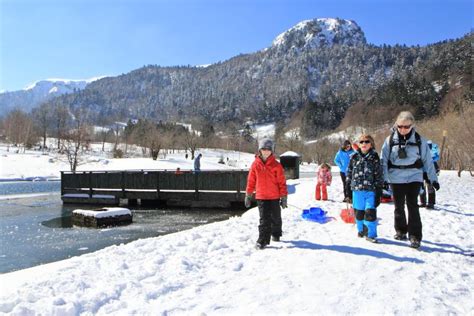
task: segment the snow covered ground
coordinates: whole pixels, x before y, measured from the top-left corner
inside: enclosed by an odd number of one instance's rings
[[[438,210],[421,210],[424,238],[421,251],[413,250],[404,242],[393,240],[393,205],[383,204],[378,210],[380,244],[373,244],[356,237],[356,228],[339,220],[339,212],[343,207],[340,181],[335,180],[329,190],[330,201],[316,203],[313,196],[315,180],[310,178],[288,181],[290,192],[288,209],[283,210],[283,236],[281,242],[273,242],[264,250],[253,249],[257,237],[258,211],[255,207],[239,217],[156,238],[143,239],[66,260],[0,275],[0,313],[16,315],[89,315],[93,314],[138,315],[288,315],[392,314],[405,315],[473,315],[474,268],[473,261],[474,179],[465,173],[459,179],[454,172],[442,171],[440,179],[441,189],[438,193]],[[321,206],[334,219],[324,224],[301,220],[301,209],[309,204]]]

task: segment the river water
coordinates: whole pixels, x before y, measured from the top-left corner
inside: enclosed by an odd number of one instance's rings
[[[97,206],[63,205],[60,196],[60,181],[43,181],[41,182],[26,182],[0,183],[0,274],[56,261],[91,252],[113,245],[124,243],[143,238],[154,237],[188,229],[204,224],[228,219],[233,216],[240,216],[244,210],[214,209],[164,209],[133,207],[129,207],[133,214],[133,223],[126,226],[112,227],[100,229],[71,226],[71,214],[74,209],[93,209]],[[14,194],[16,198],[9,198]]]

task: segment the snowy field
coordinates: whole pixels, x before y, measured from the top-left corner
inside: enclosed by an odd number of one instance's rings
[[[421,251],[409,248],[407,242],[393,240],[393,205],[384,204],[379,208],[378,215],[380,244],[373,244],[356,237],[355,225],[343,223],[339,217],[340,208],[344,208],[341,182],[336,178],[329,190],[330,201],[315,203],[314,196],[315,179],[311,178],[288,181],[290,192],[288,209],[283,210],[283,236],[281,242],[273,242],[264,250],[253,249],[257,238],[258,209],[251,209],[242,216],[155,238],[143,239],[66,260],[0,275],[0,314],[25,315],[229,315],[289,315],[340,315],[347,314],[370,315],[473,315],[474,268],[473,261],[474,179],[465,172],[459,179],[454,172],[441,171],[437,210],[421,210],[424,238]],[[323,224],[301,220],[301,210],[309,204],[317,205],[323,208],[333,220]],[[203,167],[209,166],[204,160]]]
[[[10,152],[5,145],[0,144],[0,181],[46,180],[51,180],[60,179],[60,171],[70,171],[69,165],[64,155],[61,156],[54,152],[45,152],[29,150],[24,153],[19,154],[15,153],[16,148],[10,148]],[[117,170],[165,169],[170,170],[175,170],[179,167],[183,170],[193,170],[194,163],[189,156],[186,160],[184,151],[177,151],[168,154],[164,157],[161,153],[157,161],[150,158],[127,158],[117,159],[111,158],[111,150],[112,144],[107,144],[105,153],[101,151],[101,144],[92,144],[92,151],[81,156],[81,162],[76,171]],[[201,166],[201,170],[232,169],[248,169],[254,159],[254,154],[232,151],[216,149],[204,149],[196,151],[196,155],[202,152]],[[314,172],[317,167],[314,163],[309,165],[305,163],[300,169],[300,172]],[[134,148],[134,155],[138,155],[139,150]],[[224,164],[218,163],[221,159],[225,162]]]

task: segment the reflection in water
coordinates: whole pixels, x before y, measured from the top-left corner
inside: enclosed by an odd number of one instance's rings
[[[59,194],[54,194],[46,196],[0,201],[0,245],[0,273],[23,269],[41,264],[60,260],[98,250],[108,246],[121,244],[142,238],[154,237],[188,229],[204,224],[228,219],[229,217],[241,215],[244,211],[240,210],[172,209],[148,209],[137,207],[130,207],[133,213],[133,223],[129,225],[98,229],[73,226],[71,222],[71,214],[74,209],[93,209],[97,206],[62,205]]]
[[[73,227],[72,222],[72,217],[70,216],[66,216],[64,217],[59,217],[51,219],[52,220],[43,221],[41,224],[47,227],[52,228],[69,228]]]

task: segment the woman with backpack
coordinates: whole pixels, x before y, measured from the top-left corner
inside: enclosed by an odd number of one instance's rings
[[[384,180],[390,184],[392,188],[395,208],[394,213],[394,224],[396,233],[394,238],[398,240],[406,240],[408,235],[410,242],[410,247],[419,249],[422,238],[422,225],[417,200],[423,181],[423,171],[425,170],[429,181],[437,191],[440,188],[432,160],[430,151],[426,139],[420,136],[414,129],[415,119],[411,112],[407,111],[403,111],[398,116],[390,136],[386,138],[381,151]],[[408,209],[408,222],[405,213],[405,201]]]

